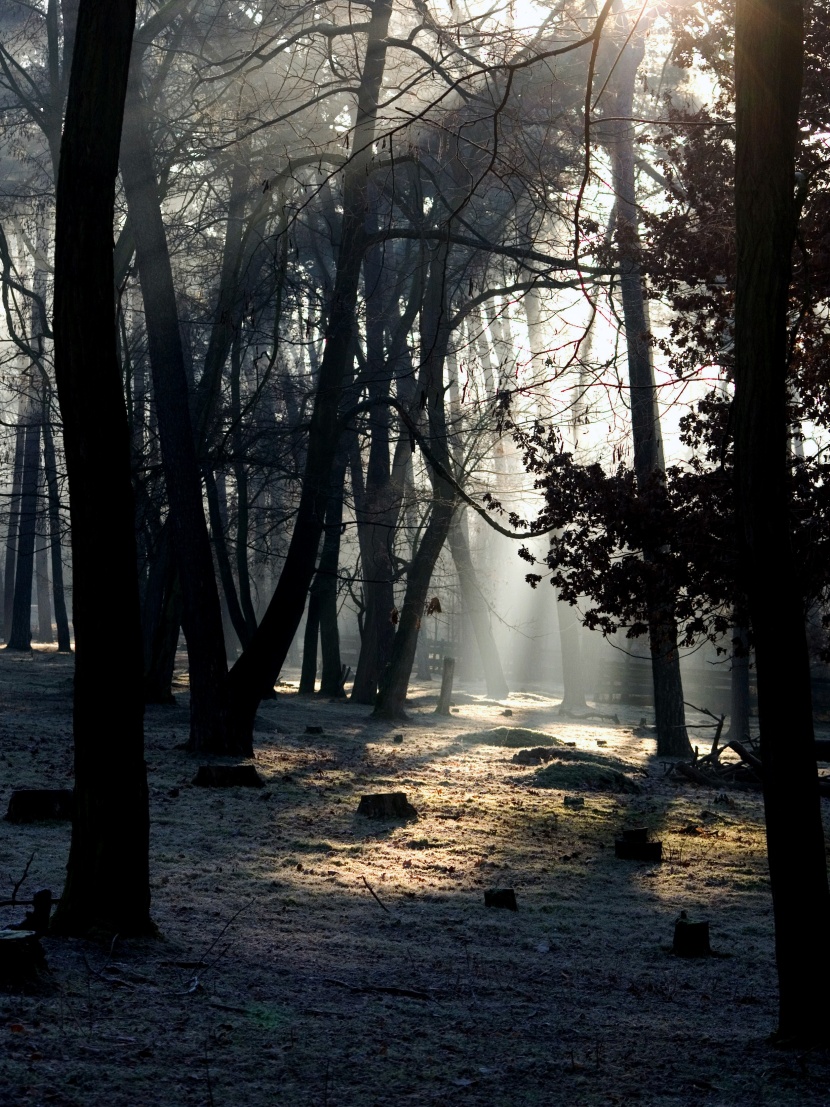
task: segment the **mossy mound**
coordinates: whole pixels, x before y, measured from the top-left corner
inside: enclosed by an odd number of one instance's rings
[[[641,790],[634,780],[622,772],[609,766],[597,764],[593,761],[557,761],[536,772],[532,779],[533,784],[538,787],[577,791],[586,790],[639,794]]]
[[[502,726],[497,728],[458,735],[457,740],[465,744],[489,745],[510,748],[520,748],[546,746],[564,746],[563,741],[555,736],[539,731],[523,728]]]

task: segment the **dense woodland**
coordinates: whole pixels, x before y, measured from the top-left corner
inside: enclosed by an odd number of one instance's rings
[[[696,763],[701,707],[724,715],[716,732],[748,746],[763,790],[782,1041],[826,1043],[830,909],[814,729],[828,684],[830,247],[830,25],[825,7],[792,0],[711,0],[653,5],[402,0],[235,3],[207,0],[8,0],[0,15],[0,404],[3,633],[8,654],[42,644],[74,653],[74,804],[67,876],[50,934],[152,936],[150,806],[144,744],[144,711],[189,703],[187,758],[257,760],[258,712],[293,693],[377,724],[406,725],[414,682],[440,681],[443,658],[490,703],[541,682],[557,690],[559,720],[587,719],[601,697],[646,705],[650,750],[665,762]],[[100,706],[117,689],[117,742]]]

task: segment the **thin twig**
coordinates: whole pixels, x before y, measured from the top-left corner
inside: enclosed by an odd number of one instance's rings
[[[364,884],[372,896],[378,904],[387,914],[392,914],[379,898],[366,879],[365,876],[361,876]]]
[[[13,886],[11,902],[4,905],[13,906],[17,905],[16,897],[18,892],[25,881],[28,875],[30,867],[35,857],[35,852],[33,852],[27,862],[24,869],[21,877]]]

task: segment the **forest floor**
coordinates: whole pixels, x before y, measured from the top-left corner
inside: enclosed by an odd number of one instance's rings
[[[148,709],[146,735],[151,804],[153,916],[162,938],[101,945],[44,938],[51,982],[35,995],[0,995],[0,1107],[271,1107],[369,1107],[391,1104],[509,1107],[634,1104],[687,1107],[830,1105],[830,1057],[825,1053],[776,1049],[768,1040],[776,1020],[776,983],[761,800],[756,792],[713,792],[668,778],[650,737],[636,733],[643,709],[615,706],[620,722],[558,720],[556,697],[527,690],[497,704],[474,692],[457,692],[450,718],[434,715],[436,686],[414,685],[408,726],[372,723],[368,709],[305,696],[284,685],[277,699],[260,707],[255,766],[267,784],[263,789],[210,790],[191,785],[198,762],[178,748],[187,735],[186,687],[177,706]],[[0,653],[0,809],[4,812],[13,786],[71,787],[71,658],[38,649],[31,654]],[[13,825],[0,822],[0,898],[6,898],[34,854],[20,898],[45,885],[60,893],[69,842],[70,824]],[[540,743],[487,732],[501,726],[544,731],[624,772],[640,791],[614,792],[585,786],[598,762],[555,762],[552,773],[512,762],[516,749]],[[710,921],[713,957],[690,960],[671,955],[673,927],[680,910]],[[380,823],[355,814],[363,793],[404,790],[419,814],[416,822]],[[615,860],[613,844],[620,828],[646,824],[665,847],[662,865]],[[484,907],[483,891],[515,888],[518,912]],[[118,743],[117,691],[109,690],[100,707]],[[20,920],[22,909],[3,908],[0,926]]]

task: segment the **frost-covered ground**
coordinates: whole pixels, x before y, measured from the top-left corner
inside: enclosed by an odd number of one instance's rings
[[[650,740],[632,732],[644,711],[615,707],[621,722],[559,722],[554,698],[525,692],[496,705],[473,690],[458,694],[449,719],[434,716],[434,688],[415,686],[408,726],[375,725],[366,708],[301,698],[284,686],[283,694],[259,710],[256,763],[267,788],[216,792],[191,786],[197,762],[177,748],[187,734],[186,692],[179,706],[147,711],[147,749],[152,809],[153,913],[164,939],[102,946],[46,939],[52,989],[36,996],[0,995],[0,1107],[163,1107],[182,1104],[210,1107],[367,1107],[401,1102],[419,1105],[722,1105],[830,1105],[830,1060],[826,1054],[776,1050],[765,1041],[775,1024],[775,977],[760,798],[750,793],[719,794],[668,779]],[[71,659],[40,650],[31,655],[0,654],[0,809],[16,785],[71,785]],[[639,794],[546,786],[537,769],[513,764],[516,736],[486,734],[499,726],[539,730],[624,769]],[[35,853],[22,897],[43,885],[60,892],[69,839],[69,825],[0,826],[0,899]],[[680,910],[709,919],[715,958],[687,962],[670,955],[674,921]],[[361,793],[404,790],[420,815],[416,823],[382,824],[355,815]],[[645,824],[665,843],[660,866],[614,860],[615,831]],[[515,888],[519,912],[484,908],[483,891],[495,887]],[[101,705],[119,742],[116,690],[102,690]],[[0,923],[16,921],[23,911],[5,908]],[[566,807],[564,799],[584,795],[584,808]],[[322,725],[324,735],[305,735],[306,725]]]

